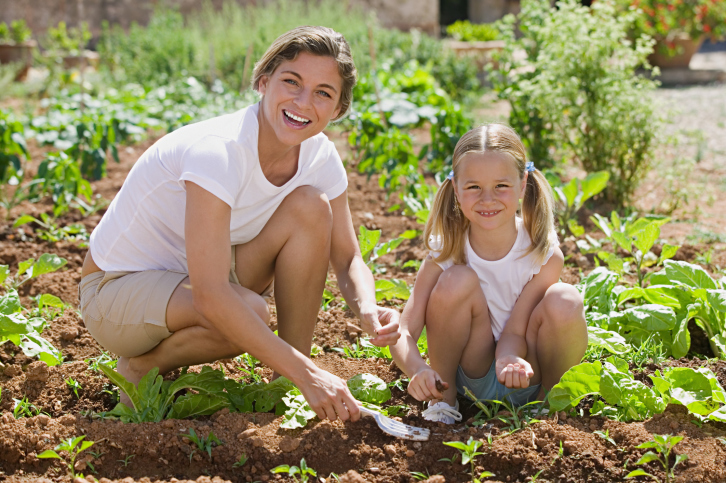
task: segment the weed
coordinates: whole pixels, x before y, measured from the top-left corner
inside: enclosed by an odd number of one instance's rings
[[[245,367],[238,366],[238,369],[246,374],[251,378],[253,383],[257,383],[262,382],[262,375],[255,371],[259,364],[261,362],[248,353],[244,353],[234,359],[236,362],[244,364]]]
[[[124,459],[116,460],[124,466],[122,467],[127,467],[129,464],[131,459],[135,457],[135,454],[129,454],[131,455],[127,455]]]
[[[546,470],[544,469],[539,470],[536,474],[530,477],[530,482],[534,483],[534,482],[538,481],[539,476]]]
[[[294,478],[296,482],[303,483],[307,483],[311,477],[316,477],[318,473],[313,469],[308,467],[304,458],[301,458],[300,467],[295,466],[283,465],[278,466],[269,471],[273,473],[287,473],[290,477]],[[297,478],[299,474],[300,479]]]
[[[88,366],[89,369],[95,372],[100,372],[99,363],[102,363],[110,367],[115,369],[118,361],[114,359],[108,352],[102,351],[101,355],[94,358],[90,358],[83,360]]]
[[[72,378],[68,378],[70,379],[64,379],[64,381],[77,398],[81,397],[78,395],[78,391],[83,388],[82,387],[80,383],[76,380]]]
[[[27,400],[27,396],[25,396],[20,400],[13,398],[14,404],[13,412],[13,416],[17,419],[24,417],[33,417],[41,414],[42,410]]]
[[[655,434],[653,440],[638,445],[637,448],[642,449],[648,449],[653,448],[657,452],[648,451],[638,460],[637,465],[644,465],[653,461],[658,461],[664,469],[666,476],[666,483],[670,483],[674,477],[674,471],[676,466],[687,459],[688,455],[682,454],[676,455],[674,465],[670,466],[669,461],[669,457],[672,450],[683,438],[682,436],[660,435]],[[629,473],[625,478],[632,478],[638,476],[648,476],[659,482],[659,479],[640,468]]]
[[[475,460],[476,456],[485,454],[477,450],[484,444],[480,441],[474,439],[471,435],[466,443],[456,441],[450,442],[444,442],[443,444],[457,449],[460,453],[462,459],[461,464],[465,465],[469,462],[471,466],[470,473],[473,483],[479,483],[482,478],[495,476],[493,473],[486,471],[480,474],[479,477],[475,477]]]
[[[631,354],[631,361],[638,369],[642,369],[648,363],[659,364],[666,359],[667,351],[663,344],[660,334],[652,334]]]
[[[541,421],[535,417],[541,413],[545,402],[539,401],[533,401],[522,406],[516,407],[510,402],[505,399],[503,401],[497,400],[491,400],[481,401],[467,388],[465,388],[465,395],[474,401],[474,405],[480,410],[475,419],[474,425],[479,426],[492,419],[498,419],[507,425],[508,432],[512,433],[520,430],[531,424]],[[500,414],[502,409],[506,410]]]
[[[51,458],[65,460],[58,453],[58,451],[67,451],[67,459],[65,462],[68,468],[68,473],[72,478],[76,478],[75,467],[75,460],[80,453],[93,445],[94,441],[81,441],[85,438],[85,434],[62,442],[53,449],[55,450],[47,450],[37,456],[38,458],[45,459]]]
[[[29,215],[24,215],[18,218],[13,225],[13,229],[25,224],[32,223],[36,224],[41,228],[36,231],[38,238],[53,243],[60,241],[69,241],[74,242],[78,241],[87,242],[90,237],[84,225],[80,223],[62,226],[57,223],[56,219],[45,213],[41,213],[39,219]]]
[[[606,441],[613,445],[613,446],[617,446],[616,442],[610,437],[609,433],[609,429],[604,432],[602,431],[594,431],[594,434],[596,434]]]
[[[233,467],[241,467],[245,465],[248,460],[248,458],[244,452],[240,457],[238,461],[233,464]]]
[[[207,453],[211,460],[211,453],[214,446],[222,445],[223,443],[210,431],[209,435],[206,437],[202,435],[197,435],[193,428],[189,428],[189,433],[180,433],[180,435],[194,443],[200,451]],[[197,450],[193,450],[190,456],[190,460],[194,452]]]

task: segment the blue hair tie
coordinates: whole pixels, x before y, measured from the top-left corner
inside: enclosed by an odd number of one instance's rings
[[[445,179],[452,180],[454,176],[454,172],[452,169],[446,177],[447,178]]]
[[[530,161],[525,164],[525,169],[527,172],[531,172],[536,170],[536,169],[533,162]]]

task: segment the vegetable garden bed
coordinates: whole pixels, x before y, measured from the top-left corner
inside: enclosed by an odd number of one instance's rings
[[[78,454],[74,469],[88,479],[199,480],[265,481],[290,477],[269,472],[278,465],[300,465],[302,459],[326,481],[335,475],[342,481],[408,482],[431,477],[433,481],[471,481],[471,464],[463,465],[459,450],[442,443],[482,441],[474,461],[475,476],[486,470],[496,475],[482,479],[496,481],[622,481],[647,450],[636,447],[653,439],[653,434],[676,434],[683,437],[673,452],[689,457],[676,468],[677,481],[719,482],[726,480],[726,423],[699,419],[683,405],[672,404],[641,422],[622,422],[588,415],[594,399],[586,396],[574,409],[531,417],[501,409],[488,420],[477,417],[478,408],[464,406],[464,423],[448,427],[421,419],[422,406],[405,393],[400,371],[387,359],[359,344],[354,316],[343,307],[333,283],[329,285],[329,308],[320,312],[314,343],[324,350],[313,359],[321,367],[347,379],[361,373],[370,373],[391,384],[392,399],[385,406],[407,406],[399,415],[403,422],[432,429],[431,440],[421,443],[394,439],[382,433],[369,418],[355,423],[327,422],[314,419],[301,429],[281,429],[283,417],[270,412],[241,413],[223,409],[210,416],[139,423],[123,423],[98,417],[115,407],[114,387],[98,369],[98,362],[110,362],[86,330],[78,314],[77,286],[85,250],[70,242],[51,243],[37,239],[28,224],[19,230],[6,225],[0,235],[0,264],[8,264],[13,275],[21,262],[48,252],[68,260],[61,270],[35,277],[18,288],[23,307],[36,307],[35,296],[50,293],[70,305],[44,329],[41,335],[62,352],[64,364],[50,367],[8,341],[0,347],[0,410],[0,475],[8,481],[68,480],[69,469],[59,461],[37,457],[67,439],[80,436],[94,444]],[[349,169],[350,195],[354,223],[381,230],[387,238],[420,227],[411,217],[386,212],[395,200],[388,200],[374,178],[369,180]],[[646,360],[639,368],[632,363],[613,366],[633,375],[630,386],[654,387],[652,375],[668,373],[670,367],[710,369],[721,386],[726,386],[726,361],[681,358],[654,364]],[[414,282],[415,270],[400,263],[425,256],[420,237],[403,241],[390,253],[375,260],[387,270],[376,277]],[[243,359],[222,361],[209,366],[233,381],[269,380],[272,371]],[[94,190],[109,198],[117,191],[139,152],[120,152],[121,164],[108,164],[109,177],[94,183]],[[710,346],[698,327],[691,323],[691,351],[708,355]],[[14,208],[33,215],[52,210],[51,203]],[[694,263],[697,250],[684,246],[674,259]],[[665,481],[664,469],[656,461],[644,465],[646,471]],[[595,269],[592,256],[577,260],[584,275]],[[578,270],[569,266],[565,281],[580,282]],[[98,214],[82,221],[89,233],[98,221]],[[59,224],[78,222],[68,214]],[[569,243],[562,246],[566,254],[576,249]],[[174,380],[181,376],[178,370],[165,379]],[[201,367],[192,367],[189,372],[201,372]],[[690,396],[699,399],[696,388]]]

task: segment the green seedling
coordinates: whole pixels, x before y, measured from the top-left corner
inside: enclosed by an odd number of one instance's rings
[[[474,439],[471,435],[466,443],[458,442],[459,441],[445,442],[443,444],[454,448],[458,450],[461,457],[461,464],[465,466],[468,462],[471,466],[470,471],[472,482],[479,483],[483,478],[496,476],[493,473],[486,471],[482,473],[477,478],[475,475],[475,460],[476,456],[485,454],[477,450],[484,444],[480,441]],[[453,457],[451,461],[453,464]]]
[[[541,469],[541,470],[531,477],[530,478],[530,482],[534,483],[534,482],[538,481],[539,476],[545,471],[545,469]]]
[[[245,367],[238,366],[238,369],[246,374],[251,378],[253,383],[258,383],[262,382],[262,375],[255,370],[259,367],[260,361],[250,354],[248,353],[243,353],[235,358],[235,361],[239,363],[244,364]]]
[[[318,473],[313,469],[308,467],[304,458],[301,458],[300,467],[295,466],[283,465],[278,466],[269,471],[275,474],[286,473],[291,477],[294,478],[296,482],[303,483],[307,483],[311,477],[316,477]]]
[[[424,481],[430,479],[432,475],[426,469],[426,473],[412,471],[410,474],[413,478],[419,481]],[[442,473],[437,473],[435,474],[439,475]]]
[[[670,454],[673,449],[683,438],[682,436],[660,435],[655,434],[653,440],[638,445],[637,448],[642,449],[655,449],[657,452],[648,451],[638,460],[637,465],[644,465],[653,461],[658,461],[663,468],[666,476],[665,482],[670,483],[675,478],[674,471],[676,466],[686,460],[688,456],[684,454],[676,455],[674,464],[670,467],[669,458]],[[641,468],[629,473],[625,478],[632,478],[638,476],[648,476],[659,482],[661,481]]]
[[[618,446],[614,440],[609,434],[609,429],[604,432],[598,430],[593,432],[593,433],[598,435],[599,436],[604,440],[608,442],[614,446]]]
[[[548,180],[552,186],[555,194],[556,208],[556,212],[559,223],[560,231],[564,236],[566,228],[573,235],[577,237],[583,235],[585,230],[577,221],[576,214],[587,200],[603,191],[607,185],[611,174],[605,170],[588,174],[583,180],[574,178],[566,184],[561,184],[558,177],[547,176]]]
[[[68,241],[75,242],[80,241],[85,242],[89,240],[89,235],[84,225],[79,223],[64,226],[60,226],[54,218],[45,213],[40,214],[41,219],[28,215],[23,215],[17,219],[13,225],[13,229],[28,223],[35,223],[41,228],[36,231],[38,238],[53,243],[61,241]]]
[[[544,405],[543,401],[533,401],[519,407],[516,407],[508,401],[492,400],[481,401],[465,386],[465,395],[471,399],[480,411],[475,418],[474,425],[480,426],[492,419],[496,419],[506,424],[509,434],[520,430],[531,424],[542,422],[535,417],[540,414]]]
[[[212,456],[211,454],[213,446],[218,446],[223,444],[211,431],[207,437],[201,435],[197,435],[193,428],[189,428],[189,433],[180,433],[180,435],[192,442],[196,445],[198,450],[208,453],[210,460]],[[193,450],[190,455],[190,459],[193,454],[197,450]]]
[[[78,455],[85,450],[91,447],[95,443],[92,441],[81,441],[85,438],[85,434],[62,442],[53,449],[55,450],[47,450],[37,456],[38,458],[45,459],[53,458],[62,460],[67,464],[68,472],[72,479],[76,477],[75,468],[75,462]],[[62,458],[58,453],[58,451],[67,451],[67,459]]]
[[[19,263],[17,272],[15,277],[9,277],[9,272],[6,265],[0,265],[0,283],[7,282],[11,289],[16,289],[25,283],[43,274],[54,272],[58,270],[67,264],[67,260],[54,254],[44,253],[36,260],[32,258]]]
[[[124,459],[116,460],[124,466],[122,467],[126,467],[129,465],[131,458],[132,460],[135,456],[135,454],[129,454],[131,455],[127,455]]]
[[[24,396],[21,400],[13,398],[14,404],[13,412],[13,416],[17,419],[24,417],[33,417],[39,415],[42,411],[36,406],[27,400],[27,396]]]
[[[241,467],[245,465],[248,460],[248,458],[246,454],[244,452],[240,457],[238,461],[233,464],[233,467]]]
[[[67,379],[63,380],[78,399],[80,397],[78,393],[78,391],[83,388],[82,387],[80,383],[76,380],[72,378]]]
[[[118,361],[111,356],[108,352],[102,351],[101,355],[94,358],[90,358],[83,360],[88,366],[89,369],[95,372],[100,372],[99,363],[103,363],[109,367],[115,369]]]

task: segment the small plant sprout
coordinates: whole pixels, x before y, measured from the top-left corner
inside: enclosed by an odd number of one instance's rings
[[[614,440],[609,434],[609,429],[604,432],[602,431],[594,431],[594,434],[596,434],[606,441],[613,445],[613,446],[617,446],[616,442]]]
[[[17,419],[24,417],[33,417],[41,414],[41,410],[36,406],[27,400],[27,396],[25,396],[20,400],[13,398],[14,404],[13,412],[13,416]]]
[[[76,380],[72,378],[69,378],[64,380],[67,385],[77,398],[81,397],[78,395],[78,391],[83,388],[82,387],[80,383]]]
[[[72,479],[76,477],[75,468],[75,462],[78,455],[83,451],[91,447],[95,443],[91,441],[81,441],[86,437],[84,435],[74,438],[70,438],[67,440],[62,442],[53,449],[55,450],[47,450],[37,456],[38,458],[45,459],[51,458],[65,460],[58,453],[58,451],[67,451],[67,459],[65,462],[68,468],[68,472]]]
[[[493,473],[486,471],[480,474],[479,477],[475,477],[475,460],[476,456],[485,454],[477,450],[483,445],[483,441],[475,440],[470,436],[466,444],[458,441],[449,442],[445,442],[442,444],[455,448],[460,452],[462,460],[461,465],[471,464],[470,474],[474,483],[479,483],[483,478],[495,476]],[[453,463],[454,458],[450,459]]]
[[[131,459],[135,457],[135,454],[129,454],[131,455],[127,455],[124,459],[116,460],[124,466],[122,467],[127,467],[129,464]]]
[[[197,435],[193,428],[189,428],[189,433],[180,433],[180,435],[194,443],[200,451],[207,453],[211,460],[211,452],[213,447],[223,444],[211,431],[207,437],[201,435]],[[194,453],[195,449],[190,455],[190,459]]]
[[[672,450],[683,438],[682,436],[660,435],[655,434],[653,441],[648,441],[637,446],[640,449],[655,449],[657,452],[648,451],[637,461],[636,465],[644,465],[653,461],[658,461],[663,467],[666,477],[665,482],[670,483],[674,478],[674,471],[676,466],[687,459],[688,455],[682,454],[676,455],[672,468],[669,464],[669,457]],[[653,475],[640,468],[629,473],[625,478],[632,478],[638,476],[648,476],[659,482],[661,481]]]
[[[241,467],[245,465],[248,460],[248,458],[246,454],[244,452],[240,457],[238,461],[233,464],[233,467]]]
[[[269,471],[276,474],[281,473],[287,473],[290,477],[294,478],[296,482],[303,483],[307,483],[311,477],[316,477],[318,473],[313,469],[308,467],[304,458],[300,461],[300,467],[295,466],[283,465],[278,466]],[[298,480],[298,474],[300,477]]]

